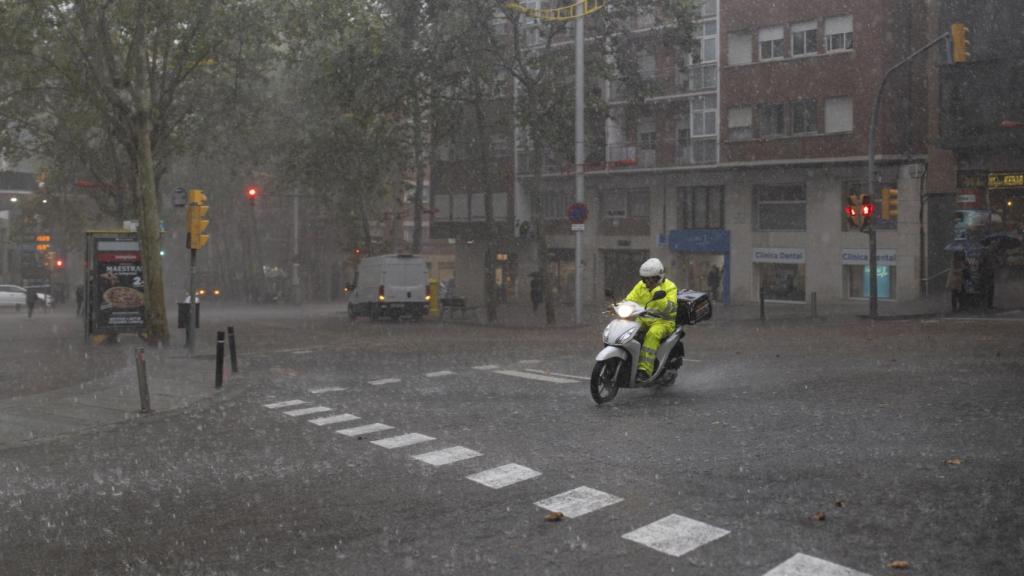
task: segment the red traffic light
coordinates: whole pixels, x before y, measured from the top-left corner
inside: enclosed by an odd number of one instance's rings
[[[57,259],[55,263],[56,267],[59,269],[64,267],[64,261],[61,259]]]
[[[251,199],[250,200],[254,199],[258,196],[259,192],[257,188],[255,187],[249,187],[246,191],[247,198]]]
[[[862,205],[861,210],[862,215],[866,217],[870,217],[874,211],[874,204],[869,202]]]

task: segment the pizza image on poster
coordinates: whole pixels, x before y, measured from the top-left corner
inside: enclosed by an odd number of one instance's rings
[[[96,292],[99,301],[95,303],[97,314],[97,328],[107,331],[120,332],[131,332],[143,329],[145,325],[145,305],[143,269],[139,252],[135,251],[121,252],[101,252],[96,255],[95,266]]]

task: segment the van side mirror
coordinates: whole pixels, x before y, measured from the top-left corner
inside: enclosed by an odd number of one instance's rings
[[[613,293],[611,289],[609,288],[605,288],[604,293],[605,298],[609,299],[613,299]]]
[[[662,290],[659,290],[652,295],[652,301],[657,300],[659,300],[665,298],[666,294],[666,292]]]

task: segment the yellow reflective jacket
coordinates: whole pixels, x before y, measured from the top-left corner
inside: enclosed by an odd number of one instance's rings
[[[677,310],[677,288],[675,284],[666,278],[652,290],[648,290],[646,286],[642,280],[637,283],[626,297],[625,301],[631,301],[645,307],[649,312],[653,312],[654,316],[639,318],[642,325],[649,326],[656,322],[670,322],[674,327]],[[666,293],[664,298],[652,301],[653,293],[660,290]]]

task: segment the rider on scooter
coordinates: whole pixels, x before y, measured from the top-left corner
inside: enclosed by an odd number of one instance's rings
[[[664,277],[664,266],[658,258],[650,258],[642,264],[639,271],[641,279],[633,288],[624,300],[634,302],[645,307],[649,315],[637,319],[646,329],[638,365],[637,381],[642,382],[650,378],[653,371],[656,352],[661,342],[674,331],[677,308],[677,287],[673,282]],[[664,291],[664,297],[654,300],[654,294],[659,291]]]

